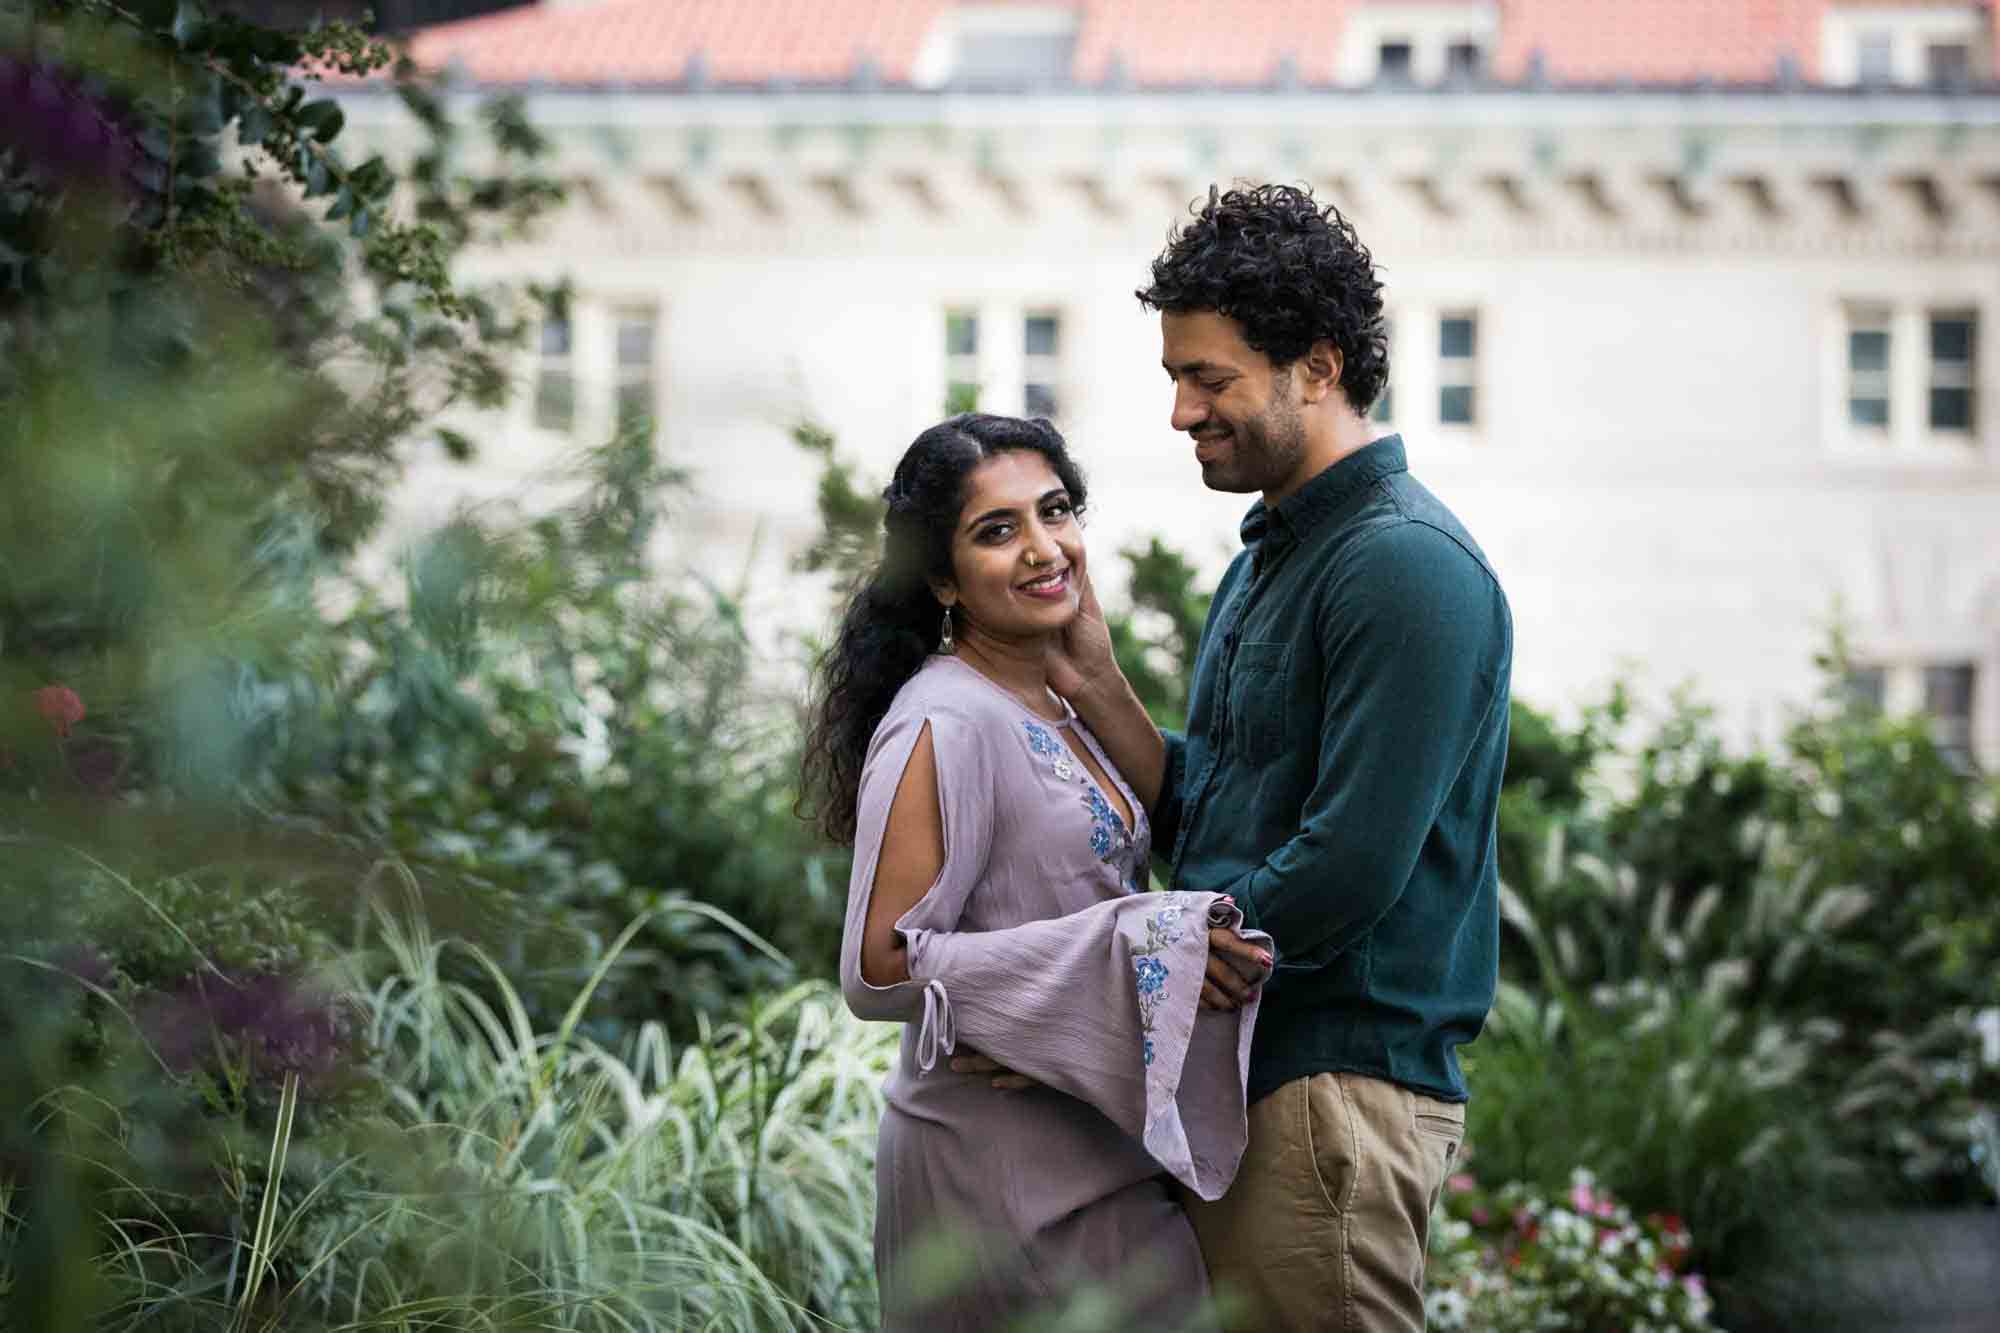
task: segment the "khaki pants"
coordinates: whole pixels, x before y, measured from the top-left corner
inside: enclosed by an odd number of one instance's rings
[[[1227,1322],[1232,1333],[1339,1331],[1343,1333],[1420,1333],[1424,1326],[1423,1279],[1430,1217],[1459,1149],[1465,1107],[1415,1093],[1387,1081],[1343,1073],[1314,1075],[1285,1084],[1250,1107],[1248,1145],[1238,1176],[1222,1199],[1209,1204],[1181,1192],[1219,1296],[1234,1301],[1239,1313]]]

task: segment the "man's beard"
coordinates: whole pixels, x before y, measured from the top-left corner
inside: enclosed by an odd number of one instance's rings
[[[1303,421],[1296,409],[1282,399],[1275,385],[1271,399],[1261,415],[1230,425],[1229,455],[1217,465],[1203,466],[1203,481],[1211,489],[1229,493],[1243,493],[1274,490],[1292,478],[1301,462],[1305,447]]]

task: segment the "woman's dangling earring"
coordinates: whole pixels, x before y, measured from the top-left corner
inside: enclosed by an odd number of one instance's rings
[[[955,640],[952,613],[952,609],[949,605],[945,607],[942,626],[938,647],[938,652],[942,654],[950,654],[953,650]]]

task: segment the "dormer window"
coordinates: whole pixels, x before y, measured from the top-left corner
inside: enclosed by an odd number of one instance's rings
[[[1340,66],[1342,80],[1351,84],[1420,85],[1473,81],[1483,76],[1498,36],[1498,5],[1490,0],[1480,3],[1444,3],[1439,0],[1407,0],[1401,3],[1377,3],[1348,7]]]
[[[1076,11],[1054,6],[966,5],[946,11],[932,27],[915,62],[911,78],[918,86],[1008,90],[1052,87],[1070,82],[1077,32]]]
[[[1894,36],[1889,32],[1873,31],[1861,34],[1856,40],[1856,82],[1866,86],[1884,86],[1894,82]]]
[[[1412,44],[1405,39],[1379,43],[1376,78],[1382,82],[1395,83],[1409,83],[1412,77]]]
[[[1992,49],[1989,14],[1986,5],[1962,3],[1920,4],[1834,4],[1825,10],[1821,30],[1822,77],[1828,84],[1870,87],[1959,87],[1987,76],[1986,53]]]
[[[1933,86],[1958,87],[1971,81],[1972,73],[1971,47],[1965,42],[1930,43],[1926,48],[1926,82]]]

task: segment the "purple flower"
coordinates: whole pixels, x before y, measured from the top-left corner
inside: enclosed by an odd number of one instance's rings
[[[334,1073],[349,1043],[349,1021],[344,1005],[307,991],[283,975],[268,973],[239,978],[196,976],[174,995],[163,997],[149,1015],[148,1028],[163,1059],[175,1070],[191,1070],[211,1051],[218,1036],[244,1052],[261,1072],[276,1074],[295,1073],[310,1081]]]

